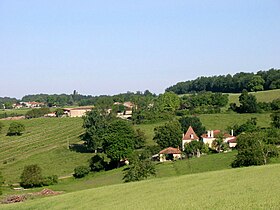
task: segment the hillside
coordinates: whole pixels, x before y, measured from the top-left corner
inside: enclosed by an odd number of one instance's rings
[[[258,102],[270,102],[274,100],[275,99],[280,97],[280,89],[275,89],[277,90],[271,90],[255,92],[253,92],[249,93],[256,96]],[[237,103],[235,104],[239,105],[239,99],[240,93],[233,93],[229,94],[229,103],[227,104],[233,103]]]
[[[140,182],[109,186],[70,193],[41,199],[31,200],[23,203],[0,206],[4,209],[42,209],[116,209],[226,209],[264,209],[277,209],[279,206],[279,193],[280,185],[279,178],[280,164],[272,165],[219,171],[173,177],[169,178],[155,179]]]
[[[6,125],[0,135],[0,169],[7,182],[15,182],[19,181],[19,177],[24,165],[33,164],[39,164],[42,168],[44,174],[49,175],[55,174],[59,176],[63,176],[71,174],[76,166],[87,161],[93,154],[75,152],[68,149],[68,144],[76,143],[80,141],[79,136],[83,131],[82,126],[82,118],[38,118],[40,119],[21,120],[19,121],[25,125],[26,129],[22,136],[6,136],[7,130],[11,121],[1,121]]]
[[[6,125],[0,135],[0,168],[7,182],[10,183],[18,182],[19,180],[20,173],[25,165],[32,164],[38,164],[42,167],[44,175],[50,175],[55,174],[59,176],[66,176],[71,174],[76,166],[83,164],[87,164],[87,160],[93,155],[90,153],[82,153],[68,150],[67,148],[68,144],[78,143],[80,141],[79,136],[83,131],[81,118],[39,118],[41,119],[20,120],[26,126],[26,130],[22,136],[9,137],[5,135],[11,121],[1,121]],[[264,127],[269,126],[270,120],[269,114],[234,114],[211,114],[199,115],[203,124],[206,126],[206,129],[219,129],[224,130],[226,127],[235,123],[242,123],[251,117],[257,117],[259,126]],[[145,132],[148,138],[147,143],[149,145],[155,144],[153,140],[154,131],[154,127],[161,125],[165,122],[160,122],[158,123],[137,125],[134,127],[139,128]]]

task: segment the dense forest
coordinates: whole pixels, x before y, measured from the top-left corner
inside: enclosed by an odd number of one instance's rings
[[[206,77],[202,76],[194,80],[189,80],[184,82],[180,82],[166,89],[167,93],[171,91],[177,94],[184,94],[193,92],[208,91],[214,92],[233,93],[241,93],[245,89],[250,92],[257,91],[276,89],[280,89],[280,69],[271,69],[267,71],[259,71],[256,73],[248,73],[242,72],[234,74],[233,76],[229,74],[227,75],[223,75]]]

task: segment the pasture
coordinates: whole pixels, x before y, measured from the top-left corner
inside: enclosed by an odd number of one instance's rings
[[[0,207],[3,209],[53,209],[108,209],[226,209],[279,209],[279,193],[280,185],[279,178],[280,164],[273,165],[261,166],[218,171],[187,175],[156,179],[152,179],[144,181],[124,184],[120,184],[96,188],[44,198],[32,200],[23,203],[4,205]]]

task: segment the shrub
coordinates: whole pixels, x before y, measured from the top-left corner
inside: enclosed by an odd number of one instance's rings
[[[50,176],[44,177],[43,180],[42,184],[45,186],[53,185],[58,183],[58,176],[56,175],[52,175]]]
[[[20,179],[21,177],[21,186],[28,188],[35,187],[39,187],[43,185],[43,180],[42,171],[40,167],[36,164],[34,165],[29,165],[25,166],[22,173]]]
[[[86,166],[79,166],[74,169],[74,174],[72,175],[76,178],[80,178],[84,177],[90,172],[90,168]]]
[[[102,170],[106,170],[110,163],[111,159],[107,157],[107,155],[103,153],[98,153],[92,157],[89,161],[89,166],[92,172],[93,171],[97,171],[97,172]]]
[[[22,124],[18,122],[13,122],[9,125],[11,126],[9,127],[7,135],[10,136],[17,135],[17,136],[21,135],[24,130],[25,132],[25,126]]]

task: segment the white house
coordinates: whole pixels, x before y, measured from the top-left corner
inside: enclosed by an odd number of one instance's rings
[[[217,136],[222,133],[221,132],[220,130],[208,130],[206,134],[204,134],[201,136],[204,143],[209,145],[209,147],[212,147],[212,144],[215,139],[216,141]],[[231,148],[236,146],[236,138],[237,137],[233,136],[233,131],[231,131],[231,134],[225,133],[222,137],[224,142],[229,144],[229,148],[230,146]]]
[[[199,141],[199,137],[196,134],[191,126],[190,125],[186,133],[184,135],[183,133],[182,144],[182,148],[183,152],[185,148],[185,144],[188,143],[192,142],[193,141]]]

